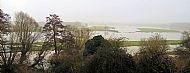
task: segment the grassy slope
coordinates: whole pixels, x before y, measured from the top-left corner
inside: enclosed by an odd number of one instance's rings
[[[124,46],[140,46],[141,41],[126,41],[124,44]],[[181,40],[167,40],[167,44],[170,45],[176,45],[181,43]]]
[[[180,32],[176,30],[164,29],[151,28],[138,28],[140,31],[137,32]]]
[[[124,42],[124,47],[133,46],[140,46],[141,41],[128,41]],[[43,43],[34,43],[33,45],[33,49],[30,51],[36,51],[40,50]],[[168,45],[176,45],[181,43],[181,40],[167,40]],[[53,50],[53,48],[48,49],[51,50]]]

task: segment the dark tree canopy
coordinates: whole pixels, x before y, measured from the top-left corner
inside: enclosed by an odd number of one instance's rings
[[[107,48],[111,47],[111,44],[100,35],[99,35],[97,36],[96,36],[89,40],[85,43],[85,50],[84,55],[93,55],[99,47],[107,47]]]
[[[134,73],[136,70],[136,66],[135,61],[134,61],[132,56],[130,54],[126,54],[126,51],[123,50],[118,48],[99,48],[96,53],[95,55],[85,67],[86,68],[82,70],[84,70],[84,73]]]
[[[126,51],[118,47],[117,45],[113,44],[114,42],[115,44],[115,41],[119,41],[120,40],[115,40],[113,43],[113,41],[109,41],[105,39],[100,35],[93,37],[92,39],[88,40],[85,46],[85,50],[87,53],[87,55],[93,55],[88,63],[83,67],[85,69],[82,69],[82,73],[134,73],[136,69],[136,65],[134,59],[133,61],[133,57],[129,54],[126,54]]]

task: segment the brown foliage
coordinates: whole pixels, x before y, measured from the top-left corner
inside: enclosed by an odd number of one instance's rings
[[[158,34],[156,34],[156,35],[144,40],[143,41],[141,44],[139,54],[138,52],[137,57],[136,61],[137,59],[138,71],[141,73],[175,73],[176,71],[176,67],[174,62],[172,58],[168,56],[167,52],[168,46],[165,39],[163,38]]]

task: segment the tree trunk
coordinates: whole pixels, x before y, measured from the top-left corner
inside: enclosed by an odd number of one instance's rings
[[[20,62],[18,63],[22,64],[25,59],[26,61],[26,52],[27,54],[26,47],[25,46],[27,45],[23,44],[22,43],[21,53]]]
[[[54,46],[55,54],[58,54],[57,50],[56,41],[56,34],[55,27],[55,23],[53,26],[53,32],[54,32],[53,36],[54,42]]]

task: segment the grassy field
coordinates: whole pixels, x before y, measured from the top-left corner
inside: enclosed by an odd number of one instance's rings
[[[125,41],[124,44],[124,46],[140,46],[141,41]],[[170,45],[177,45],[181,43],[181,40],[167,40],[167,44]],[[33,46],[36,47],[42,47],[40,46],[44,43],[34,43]]]
[[[123,47],[136,46],[140,46],[141,41],[126,41],[125,43],[124,41],[124,46]],[[30,51],[40,51],[41,47],[42,49],[42,44],[44,43],[40,42],[37,42],[39,43],[35,43],[34,42],[33,47]],[[167,40],[167,44],[170,45],[177,45],[181,43],[181,40]],[[48,50],[54,50],[52,46],[51,48],[48,48]],[[15,47],[15,49],[16,49],[16,48]],[[17,47],[17,49],[18,49],[18,48]]]
[[[140,30],[137,32],[180,32],[176,30],[164,29],[151,28],[136,28]]]
[[[126,41],[124,44],[124,46],[140,46],[141,41]],[[167,40],[167,44],[170,45],[176,45],[181,43],[181,40]]]

